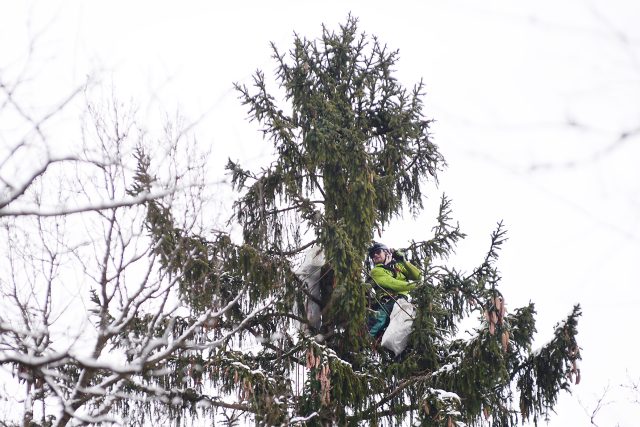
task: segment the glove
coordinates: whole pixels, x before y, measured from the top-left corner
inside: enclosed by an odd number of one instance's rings
[[[392,254],[393,259],[398,262],[405,262],[406,260],[406,256],[403,251],[398,250],[394,250]]]

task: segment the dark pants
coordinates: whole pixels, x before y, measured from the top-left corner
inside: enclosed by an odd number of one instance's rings
[[[374,337],[381,335],[387,327],[390,321],[390,315],[392,311],[395,300],[391,298],[387,298],[375,303],[372,307],[373,313],[368,319],[367,325],[370,335]]]

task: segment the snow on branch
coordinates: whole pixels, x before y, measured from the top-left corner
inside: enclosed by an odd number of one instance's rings
[[[0,217],[7,216],[38,216],[42,217],[61,216],[93,211],[99,211],[123,207],[129,207],[139,205],[151,200],[154,200],[168,196],[176,192],[176,189],[169,189],[143,193],[133,197],[128,197],[118,200],[96,202],[74,207],[59,207],[53,208],[31,207],[18,208],[12,209],[0,208]]]

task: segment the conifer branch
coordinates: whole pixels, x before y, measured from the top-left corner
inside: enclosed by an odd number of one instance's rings
[[[278,251],[277,254],[281,256],[290,256],[298,254],[312,246],[317,243],[317,239],[314,239],[308,243],[296,248],[289,251]],[[274,253],[276,252],[270,251],[270,253]]]
[[[403,381],[387,394],[383,393],[384,397],[373,405],[359,414],[353,416],[353,420],[369,419],[371,414],[375,412],[379,408],[395,398],[407,388],[419,382],[427,381],[431,379],[432,373],[430,372],[426,374],[417,375]]]

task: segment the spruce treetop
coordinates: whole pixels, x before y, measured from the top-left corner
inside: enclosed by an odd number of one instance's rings
[[[418,83],[411,91],[404,88],[393,76],[399,52],[390,50],[373,37],[358,33],[357,20],[350,16],[337,33],[324,28],[320,40],[311,40],[295,35],[293,48],[285,55],[273,44],[273,58],[277,61],[276,79],[285,96],[281,105],[267,89],[264,74],[257,71],[252,89],[236,84],[243,103],[249,107],[250,117],[259,123],[265,136],[273,145],[278,157],[272,164],[257,173],[244,170],[236,163],[229,161],[228,168],[233,172],[233,182],[244,194],[236,203],[235,216],[243,226],[245,242],[272,253],[290,253],[300,247],[300,235],[312,229],[336,274],[336,282],[349,294],[361,280],[361,266],[373,233],[407,208],[415,212],[422,208],[424,182],[428,179],[436,180],[438,171],[444,164],[442,156],[429,138],[430,121],[423,116],[423,83]],[[348,315],[363,321],[364,307],[360,301],[356,312]]]

